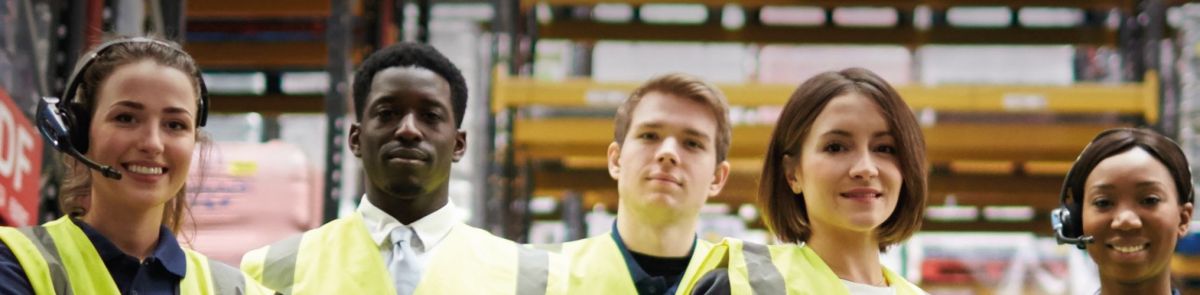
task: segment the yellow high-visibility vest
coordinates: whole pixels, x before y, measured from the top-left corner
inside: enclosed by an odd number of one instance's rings
[[[737,239],[727,238],[713,248],[701,264],[700,269],[705,272],[721,267],[726,267],[728,272],[731,294],[735,295],[750,294],[850,294],[843,282],[811,248],[804,245],[787,244],[770,246],[753,243],[747,243]],[[884,267],[883,274],[888,284],[897,290],[897,295],[916,295],[928,294],[907,280]],[[686,285],[689,293],[697,282],[697,277]]]
[[[360,213],[352,216],[332,221],[321,227],[248,253],[243,258],[241,268],[253,279],[283,294],[396,294],[391,276],[386,268],[378,247],[370,237]],[[460,223],[454,225],[429,262],[413,294],[564,294],[566,279],[553,273],[565,273],[565,262],[560,255],[520,245],[482,230]]]
[[[39,226],[22,228],[0,227],[0,237],[13,253],[22,267],[35,293],[40,295],[63,294],[89,294],[120,295],[119,291],[99,254],[84,232],[66,217]],[[250,295],[273,293],[253,281],[237,269],[214,261],[195,251],[183,248],[187,262],[186,274],[177,286],[181,294],[245,294]]]
[[[569,294],[638,294],[637,290],[627,266],[624,257],[610,232],[605,234],[562,244],[561,251],[569,259],[570,271],[567,289]],[[699,267],[714,244],[698,239],[692,251],[692,256],[675,294],[685,294],[684,283],[695,280],[706,272],[700,272]]]

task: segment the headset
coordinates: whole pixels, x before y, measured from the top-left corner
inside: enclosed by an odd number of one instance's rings
[[[122,174],[109,165],[102,165],[84,156],[88,149],[91,112],[86,105],[75,101],[77,91],[82,81],[81,75],[86,72],[96,59],[118,45],[136,43],[144,43],[170,49],[191,59],[190,55],[181,49],[166,42],[143,37],[136,37],[105,42],[83,56],[70,76],[62,97],[43,97],[38,103],[35,121],[41,134],[55,149],[76,159],[89,168],[99,171],[105,177],[117,180],[122,178]],[[200,93],[196,126],[202,126],[206,124],[209,103],[207,90],[203,79],[199,74],[195,73]]]
[[[1093,236],[1082,236],[1082,202],[1075,202],[1074,195],[1070,189],[1070,185],[1073,181],[1073,174],[1082,169],[1082,165],[1078,156],[1071,169],[1068,171],[1060,193],[1060,207],[1051,211],[1051,223],[1057,244],[1070,244],[1074,245],[1079,249],[1086,249],[1086,245],[1094,242]],[[1086,152],[1090,145],[1083,150]]]
[[[1081,156],[1092,147],[1090,142],[1076,159],[1073,165],[1066,175],[1060,194],[1060,207],[1051,211],[1051,223],[1057,244],[1073,244],[1079,249],[1086,249],[1087,245],[1094,242],[1094,236],[1084,236],[1082,228],[1082,202],[1075,202],[1083,199],[1082,191],[1071,191],[1070,184],[1077,181],[1073,177],[1087,177],[1086,175],[1080,176],[1074,174],[1080,173],[1085,164],[1080,161]],[[1176,183],[1177,189],[1182,189],[1181,193],[1185,193],[1187,202],[1194,202],[1194,190],[1190,179],[1186,179],[1186,184]],[[1115,131],[1127,131],[1131,129],[1113,129],[1101,133],[1094,138],[1093,142]],[[1169,138],[1163,137],[1167,141],[1171,142],[1176,151],[1181,155],[1185,155],[1179,145]],[[1191,167],[1187,164],[1187,168],[1191,173]],[[1154,156],[1161,162],[1160,156]],[[1138,148],[1135,144],[1134,148]]]

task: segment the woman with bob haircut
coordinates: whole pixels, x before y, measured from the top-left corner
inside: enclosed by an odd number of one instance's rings
[[[717,269],[695,284],[693,292],[723,293],[724,279],[728,280],[729,294],[924,294],[922,290],[880,264],[880,252],[907,239],[920,227],[926,201],[925,143],[914,114],[891,86],[868,69],[851,68],[840,71],[819,74],[800,85],[785,105],[773,132],[765,158],[758,200],[766,225],[782,244],[766,246],[728,238],[706,258],[707,269],[727,267],[727,279]]]
[[[194,60],[177,45],[150,38],[122,38],[99,45],[82,57],[61,100],[46,99],[39,107],[39,128],[64,155],[67,170],[59,198],[65,217],[37,226],[22,228],[0,227],[0,294],[271,294],[238,270],[180,246],[176,238],[188,210],[185,185],[196,149],[205,147],[200,127],[204,125],[207,103],[200,71]]]
[[[1193,212],[1194,196],[1190,167],[1182,150],[1170,139],[1150,130],[1127,128],[1117,128],[1100,132],[1081,153],[1065,179],[1061,200],[1064,206],[1055,213],[1062,225],[1055,228],[1060,243],[1074,244],[1085,250],[1098,266],[1101,287],[1097,294],[1179,294],[1171,288],[1170,261],[1178,240],[1188,233],[1189,222]]]

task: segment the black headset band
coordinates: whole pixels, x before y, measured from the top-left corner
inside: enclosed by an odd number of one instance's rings
[[[117,45],[133,43],[146,43],[168,48],[176,52],[185,56],[195,64],[195,60],[187,52],[182,49],[163,41],[142,37],[128,38],[108,41],[99,45],[94,49],[90,51],[82,57],[69,78],[58,106],[60,110],[68,110],[75,99],[79,87],[83,80],[80,76],[85,73],[88,68],[92,66],[97,58],[104,54],[109,50]],[[186,73],[189,75],[195,75],[199,92],[199,97],[196,122],[198,127],[205,126],[207,120],[208,98],[208,92],[203,77],[200,76],[198,65],[195,65],[197,73]]]

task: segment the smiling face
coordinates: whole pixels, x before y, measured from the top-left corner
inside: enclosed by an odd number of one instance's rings
[[[1083,233],[1094,237],[1095,242],[1086,249],[1099,267],[1101,277],[1124,283],[1136,283],[1165,275],[1168,270],[1170,259],[1178,239],[1187,233],[1187,223],[1191,215],[1192,203],[1180,206],[1175,181],[1165,165],[1145,150],[1135,147],[1100,161],[1088,176],[1084,184],[1083,223]]]
[[[883,224],[896,208],[901,190],[902,178],[896,153],[896,140],[893,136],[880,108],[873,100],[855,92],[851,92],[832,98],[815,120],[803,141],[798,158],[788,156],[784,159],[793,167],[788,176],[788,181],[793,193],[802,194],[814,236],[823,236],[822,232],[855,232],[874,235],[873,230]]]
[[[192,154],[196,144],[196,119],[198,97],[189,75],[175,68],[164,66],[148,59],[120,66],[101,84],[90,126],[88,157],[100,163],[113,166],[124,176],[120,181],[101,176],[99,172],[91,171],[93,206],[107,206],[117,204],[122,208],[151,208],[162,206],[182,190],[191,164]]]
[[[368,181],[368,193],[374,198],[396,200],[419,201],[425,204],[441,203],[436,200],[415,200],[428,195],[446,198],[451,163],[459,160],[465,151],[466,141],[465,133],[455,127],[455,118],[451,104],[450,88],[446,80],[430,70],[417,67],[391,67],[380,71],[373,77],[362,120],[350,128],[350,146],[353,153],[361,159]]]
[[[608,155],[610,176],[617,180],[620,199],[618,212],[627,212],[646,222],[668,222],[682,218],[696,218],[707,198],[716,196],[722,188],[729,169],[728,162],[716,163],[715,139],[717,124],[713,111],[703,103],[690,99],[659,92],[651,92],[644,95],[631,114],[630,127],[623,144],[613,143],[609,146]]]

